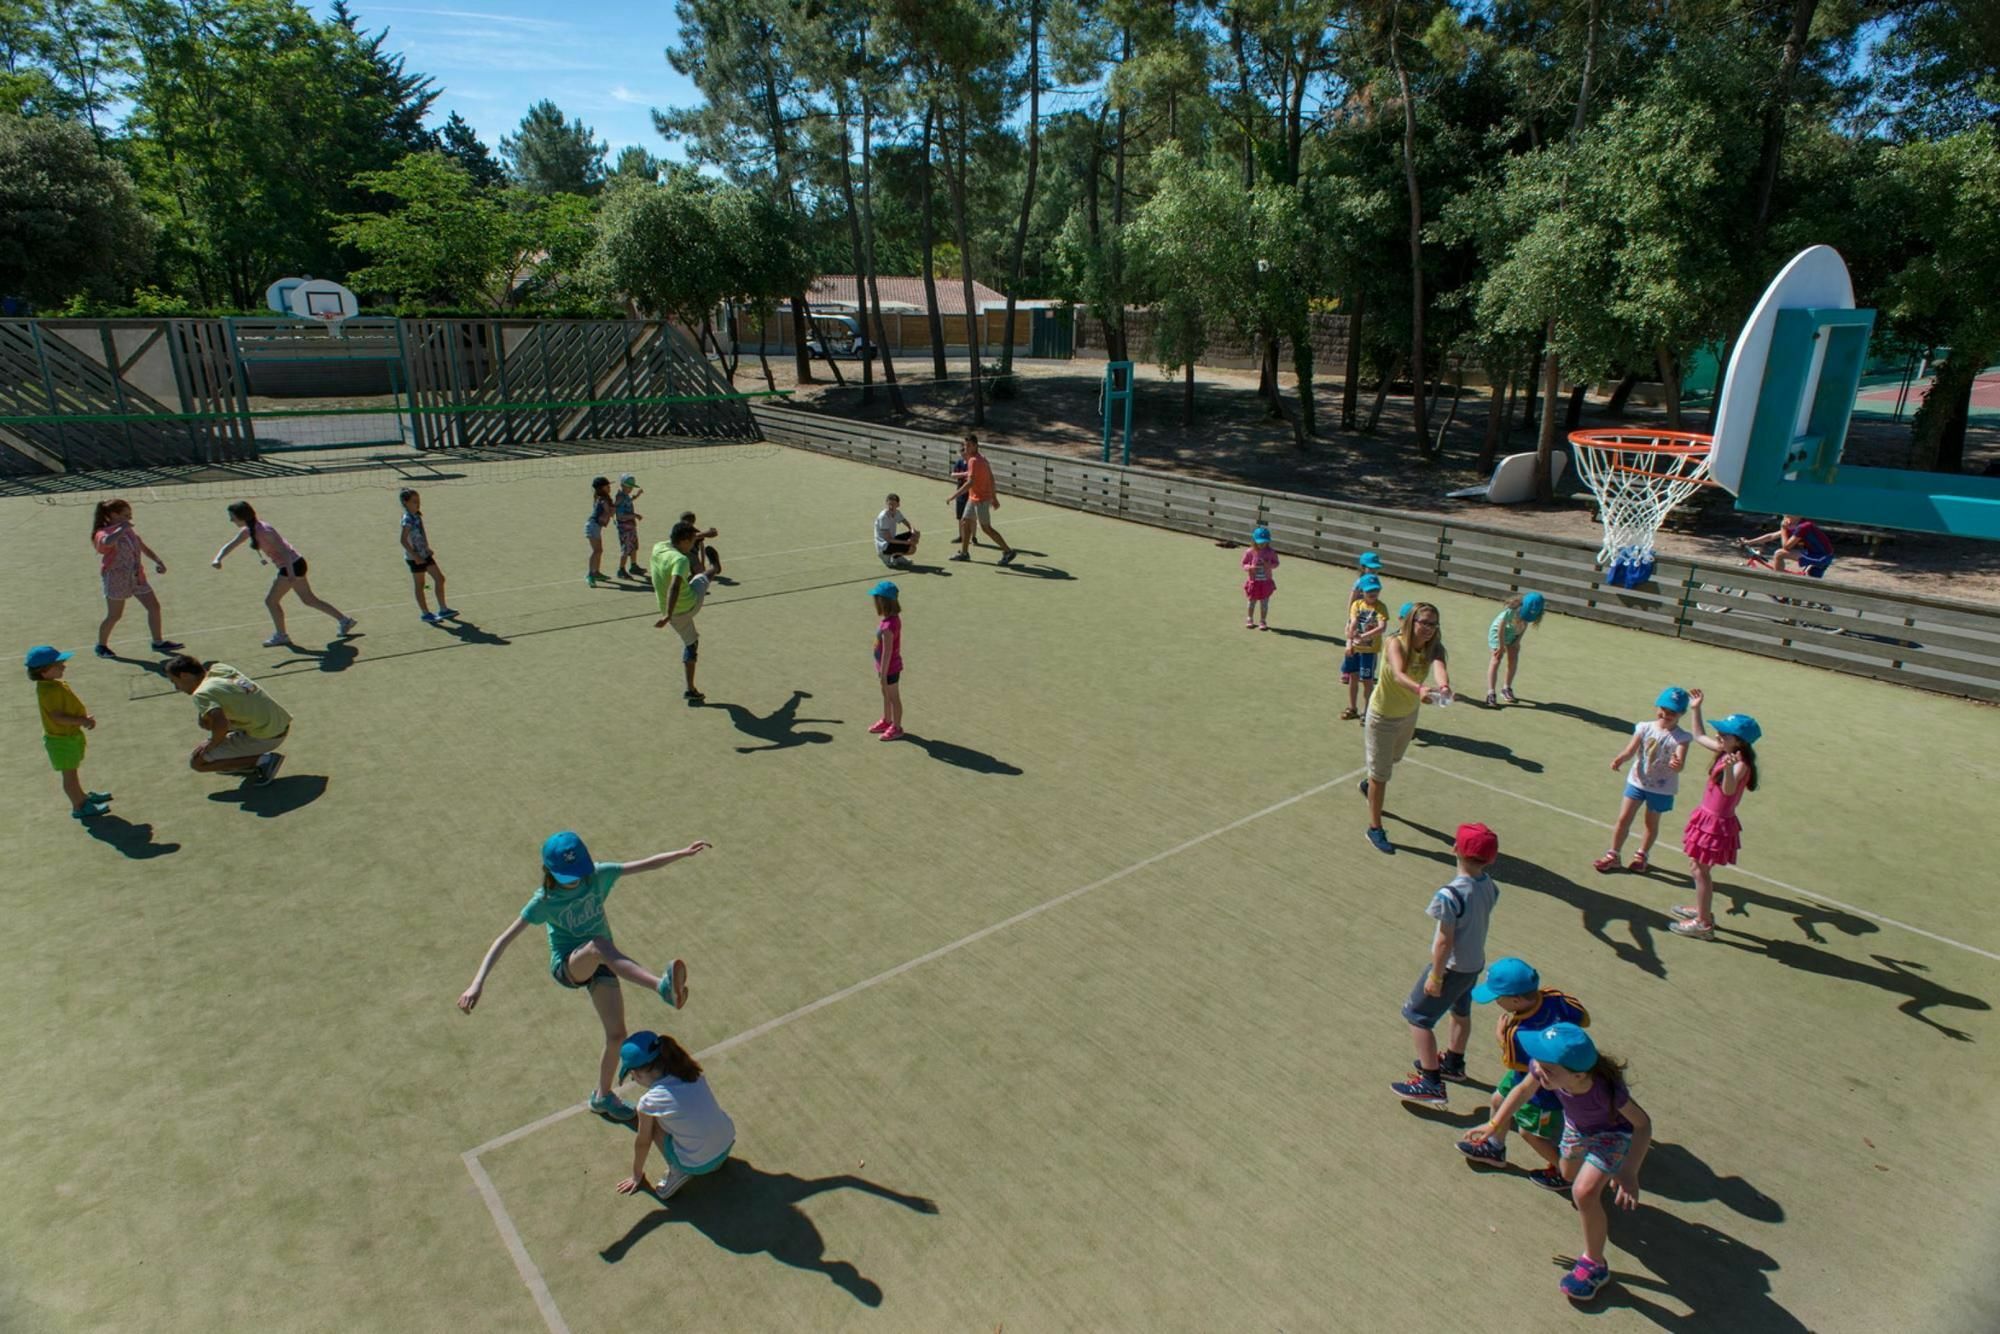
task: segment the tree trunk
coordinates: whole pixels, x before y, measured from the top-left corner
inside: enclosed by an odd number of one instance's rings
[[[973,424],[976,428],[985,424],[980,338],[972,272],[972,259],[966,205],[967,182],[966,177],[969,154],[968,110],[961,94],[956,103],[957,129],[954,169],[948,171],[955,230],[959,250],[971,383]]]
[[[1195,365],[1191,358],[1184,368],[1183,409],[1183,427],[1191,429],[1195,424]]]
[[[1547,349],[1547,328],[1537,332],[1535,348],[1528,363],[1523,383],[1521,424],[1524,429],[1536,429],[1540,387],[1536,381],[1542,371]]]
[[[1553,346],[1547,346],[1544,357],[1542,403],[1535,472],[1535,488],[1537,501],[1543,505],[1553,504],[1552,453],[1556,445],[1559,413],[1557,401],[1560,391],[1560,371],[1559,358]]]
[[[921,229],[923,280],[928,308],[927,315],[931,341],[934,379],[942,382],[947,376],[944,337],[935,272],[934,179],[932,137],[938,114],[937,100],[933,99],[926,104],[922,143],[922,186],[924,194],[921,212]]]
[[[1030,0],[1030,36],[1028,61],[1029,87],[1029,109],[1025,182],[1020,215],[1015,235],[1005,313],[1004,333],[1000,353],[1000,369],[1003,377],[1011,376],[1014,351],[1014,325],[1017,297],[1022,283],[1025,248],[1036,188],[1039,153],[1039,40],[1041,21],[1041,0]]]
[[[1382,375],[1377,387],[1374,400],[1364,429],[1367,434],[1374,434],[1378,428],[1379,420],[1384,410],[1389,390],[1392,384],[1402,371],[1403,363],[1399,360]]]
[[[1662,344],[1657,350],[1657,358],[1668,429],[1675,430],[1683,429],[1681,402],[1681,371],[1679,360],[1669,348]]]
[[[1760,250],[1770,215],[1776,180],[1779,173],[1791,93],[1796,74],[1803,61],[1818,0],[1794,0],[1791,23],[1776,79],[1764,115],[1752,240],[1749,248],[1753,254]]]
[[[1353,295],[1352,310],[1347,325],[1347,338],[1340,424],[1342,431],[1353,431],[1356,427],[1361,369],[1362,326],[1365,301],[1365,290],[1357,290]],[[1343,299],[1343,310],[1350,304]]]
[[[796,214],[797,202],[789,160],[789,144],[785,123],[777,97],[774,77],[770,64],[763,65],[763,95],[767,134],[772,147],[776,181],[782,185],[786,205]],[[814,383],[809,344],[810,327],[808,302],[804,290],[800,288],[791,295],[797,384]]]
[[[1390,54],[1402,98],[1404,125],[1402,155],[1409,207],[1408,240],[1410,255],[1412,292],[1412,342],[1410,356],[1412,386],[1413,434],[1420,451],[1428,449],[1426,407],[1422,395],[1425,379],[1424,289],[1422,265],[1422,203],[1415,162],[1416,117],[1407,71],[1401,58],[1397,34],[1391,29]]]
[[[1979,368],[1991,358],[1978,356],[1978,348],[1953,346],[1948,360],[1937,369],[1931,388],[1913,419],[1913,467],[1924,470],[1953,473],[1962,471],[1964,443],[1971,394]]]
[[[1279,342],[1276,330],[1266,327],[1260,329],[1257,334],[1260,372],[1259,393],[1267,402],[1267,416],[1282,416],[1278,376]]]
[[[870,305],[874,313],[874,336],[870,339],[881,358],[884,379],[889,395],[892,416],[900,418],[907,412],[897,379],[890,341],[882,312],[875,249],[875,227],[872,209],[872,103],[865,85],[861,89],[862,130],[861,143],[861,214],[863,245]]]
[[[1627,371],[1616,386],[1606,405],[1606,414],[1614,417],[1624,415],[1630,395],[1640,378],[1637,372]]]
[[[1310,314],[1292,335],[1293,365],[1297,382],[1300,418],[1300,434],[1296,442],[1303,449],[1306,438],[1317,436],[1314,396],[1314,351],[1311,335]]]
[[[839,121],[838,153],[840,185],[846,211],[854,269],[854,281],[858,328],[863,345],[859,348],[863,386],[861,401],[865,405],[874,403],[873,358],[867,345],[870,341],[870,309],[866,287],[867,271],[863,233],[853,185],[850,158],[852,150],[845,85],[836,98]]]
[[[1442,456],[1447,435],[1454,422],[1462,398],[1463,376],[1462,367],[1455,367],[1452,372],[1452,398],[1445,420],[1439,427],[1428,455],[1433,459]]]
[[[1587,385],[1578,382],[1572,388],[1567,402],[1565,414],[1565,430],[1573,430],[1580,427],[1582,413],[1586,399]]]
[[[1496,461],[1506,422],[1506,406],[1512,383],[1512,376],[1504,376],[1491,382],[1487,419],[1476,468],[1483,475],[1489,474]]]
[[[760,326],[758,349],[761,369],[769,391],[775,395],[776,389],[774,375],[768,358],[767,341],[764,332],[770,322],[768,311]]]

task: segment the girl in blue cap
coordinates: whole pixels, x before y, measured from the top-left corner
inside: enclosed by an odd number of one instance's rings
[[[1713,867],[1734,865],[1740,848],[1740,823],[1735,812],[1746,792],[1755,790],[1758,780],[1755,744],[1762,736],[1758,722],[1747,714],[1732,714],[1712,724],[1716,737],[1707,736],[1702,717],[1703,692],[1698,689],[1689,692],[1694,727],[1692,741],[1719,756],[1710,770],[1700,807],[1690,816],[1683,833],[1683,851],[1692,863],[1697,903],[1670,910],[1679,919],[1668,928],[1675,934],[1703,940],[1713,939],[1714,925],[1712,914]]]
[[[1272,574],[1280,563],[1278,555],[1271,545],[1271,533],[1269,527],[1259,526],[1253,530],[1251,547],[1239,563],[1246,574],[1243,590],[1248,602],[1245,629],[1268,630],[1268,602],[1276,587]]]
[[[1611,1275],[1604,1258],[1609,1223],[1602,1192],[1607,1182],[1612,1184],[1616,1203],[1624,1209],[1636,1209],[1639,1199],[1638,1174],[1653,1137],[1649,1115],[1628,1095],[1622,1063],[1599,1052],[1590,1036],[1575,1023],[1557,1023],[1547,1028],[1519,1033],[1519,1045],[1530,1059],[1528,1076],[1509,1095],[1525,1098],[1541,1087],[1552,1091],[1561,1103],[1564,1123],[1559,1145],[1560,1169],[1584,1228],[1584,1245],[1572,1270],[1559,1281],[1562,1292],[1576,1302],[1591,1300]]]
[[[471,984],[458,999],[458,1007],[468,1014],[475,1008],[491,970],[510,943],[531,925],[545,926],[550,947],[550,975],[562,988],[587,991],[602,1025],[605,1039],[596,1088],[589,1101],[593,1113],[630,1123],[636,1114],[613,1091],[626,1029],[620,978],[653,991],[675,1009],[684,1005],[687,994],[687,967],[676,958],[662,976],[647,971],[614,945],[603,907],[621,876],[661,868],[710,848],[710,843],[698,839],[685,848],[630,862],[593,862],[584,841],[574,832],[562,831],[547,838],[542,849],[542,886],[488,949]]]
[[[873,653],[876,674],[883,698],[883,716],[867,729],[885,742],[900,739],[904,734],[902,726],[903,711],[899,683],[903,667],[899,591],[895,583],[884,579],[872,587],[870,593],[878,619]]]
[[[1649,867],[1649,853],[1658,837],[1660,815],[1672,809],[1691,736],[1679,723],[1691,700],[1688,690],[1670,685],[1657,696],[1654,719],[1636,724],[1631,739],[1609,764],[1614,773],[1633,761],[1609,849],[1592,864],[1599,873],[1608,873],[1617,867],[1635,815],[1643,807],[1645,812],[1641,845],[1627,868],[1643,874]]]
[[[647,1086],[637,1108],[639,1119],[635,1137],[632,1174],[614,1187],[620,1194],[631,1194],[643,1187],[651,1147],[658,1142],[669,1169],[653,1189],[657,1199],[664,1202],[693,1177],[714,1173],[725,1165],[735,1140],[735,1124],[717,1102],[698,1062],[672,1036],[641,1030],[622,1044],[618,1076],[621,1081],[629,1075]]]
[[[1545,595],[1535,591],[1523,591],[1508,600],[1489,628],[1488,642],[1491,653],[1487,675],[1486,706],[1497,707],[1500,698],[1510,705],[1518,701],[1512,689],[1518,665],[1521,642],[1528,628],[1539,623],[1545,611]],[[1506,678],[1496,699],[1496,681],[1503,656],[1506,662]]]

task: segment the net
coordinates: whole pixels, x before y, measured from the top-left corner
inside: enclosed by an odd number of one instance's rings
[[[1712,484],[1708,477],[1713,437],[1688,432],[1664,431],[1599,430],[1574,431],[1570,436],[1579,472],[1597,500],[1604,536],[1596,561],[1607,568],[1606,583],[1633,588],[1651,578],[1655,565],[1655,538],[1666,516],[1701,487]]]

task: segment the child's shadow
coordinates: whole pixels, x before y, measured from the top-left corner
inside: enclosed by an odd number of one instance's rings
[[[1064,569],[1044,564],[1013,563],[1009,565],[996,567],[996,573],[1019,577],[1031,577],[1049,581],[1075,581],[1077,577]]]
[[[980,773],[1010,776],[1019,776],[1024,772],[1021,768],[988,753],[952,742],[923,736],[906,730],[901,739],[907,741],[921,749],[932,759],[957,767]]]
[[[153,825],[131,823],[114,814],[107,814],[97,818],[80,822],[91,837],[112,847],[129,859],[146,859],[171,854],[180,850],[181,844],[154,842]]]
[[[1845,958],[1796,941],[1769,940],[1730,928],[1719,928],[1717,941],[1748,952],[1759,953],[1788,967],[1834,979],[1859,982],[1906,998],[1897,1010],[1956,1041],[1972,1042],[1970,1034],[1932,1019],[1924,1012],[1939,1005],[1976,1012],[1991,1011],[1991,1003],[1970,994],[1954,991],[1922,975],[1929,970],[1925,964],[1876,954],[1870,956],[1878,966]]]
[[[354,664],[358,657],[358,650],[344,637],[329,642],[324,649],[310,649],[295,644],[290,647],[291,653],[315,661],[319,671],[330,673],[342,672]]]
[[[1831,925],[1847,936],[1858,936],[1880,932],[1880,927],[1874,921],[1844,909],[1815,903],[1802,903],[1738,885],[1717,883],[1716,894],[1731,901],[1723,915],[1733,917],[1748,916],[1749,906],[1763,907],[1790,917],[1805,937],[1817,945],[1828,943],[1818,930],[1821,925]]]
[[[929,1198],[904,1194],[850,1173],[811,1179],[790,1174],[762,1172],[744,1159],[732,1158],[718,1172],[691,1182],[665,1206],[654,1209],[599,1254],[608,1264],[622,1261],[637,1243],[660,1226],[679,1222],[692,1225],[716,1245],[739,1256],[766,1253],[781,1264],[823,1274],[865,1306],[876,1307],[884,1300],[880,1286],[847,1261],[826,1259],[824,1240],[810,1217],[799,1206],[802,1201],[829,1190],[856,1189],[924,1214],[936,1215],[939,1207]]]
[[[1297,628],[1285,627],[1271,627],[1270,632],[1281,636],[1321,643],[1344,646],[1346,642],[1342,636],[1328,635]]]
[[[1681,1144],[1654,1141],[1644,1163],[1642,1186],[1644,1192],[1683,1203],[1699,1203],[1715,1199],[1738,1213],[1761,1223],[1776,1224],[1785,1221],[1785,1211],[1779,1203],[1738,1176],[1723,1177]]]
[[[1754,1330],[1761,1334],[1803,1334],[1809,1328],[1774,1300],[1768,1274],[1780,1267],[1773,1257],[1711,1226],[1684,1220],[1669,1212],[1643,1204],[1635,1212],[1620,1215],[1613,1228],[1613,1251],[1622,1250],[1643,1263],[1656,1277],[1641,1277],[1614,1266],[1612,1282],[1603,1289],[1593,1309],[1629,1309],[1666,1329]],[[1692,1309],[1686,1316],[1646,1298],[1643,1293],[1671,1294]],[[1567,1269],[1574,1263],[1571,1257],[1559,1256],[1556,1263]]]
[[[1426,746],[1432,746],[1482,758],[1496,759],[1529,773],[1542,773],[1545,767],[1538,761],[1518,756],[1507,745],[1449,733],[1442,733],[1420,728],[1415,732],[1415,739]]]
[[[1633,730],[1635,720],[1614,716],[1571,703],[1555,701],[1535,701],[1523,700],[1516,707],[1525,707],[1538,711],[1548,712],[1629,736]]]
[[[744,706],[733,703],[701,703],[699,707],[724,709],[728,714],[731,722],[739,731],[768,743],[760,746],[738,746],[737,753],[753,753],[785,749],[804,744],[823,744],[833,739],[830,733],[796,730],[800,723],[842,724],[844,720],[821,718],[799,718],[797,714],[801,701],[812,698],[810,692],[795,689],[786,703],[767,715],[758,715]]]
[[[460,618],[454,618],[442,623],[442,628],[462,643],[499,646],[508,645],[511,641],[505,637],[482,629],[475,624]]]

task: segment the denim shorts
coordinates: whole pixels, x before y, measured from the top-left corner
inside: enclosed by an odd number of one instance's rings
[[[1363,654],[1349,653],[1343,656],[1340,670],[1343,684],[1353,680],[1371,682],[1376,681],[1379,653],[1369,653]]]
[[[1628,799],[1641,802],[1654,813],[1663,814],[1672,811],[1675,801],[1674,795],[1649,792],[1633,784],[1627,783],[1623,795]]]

